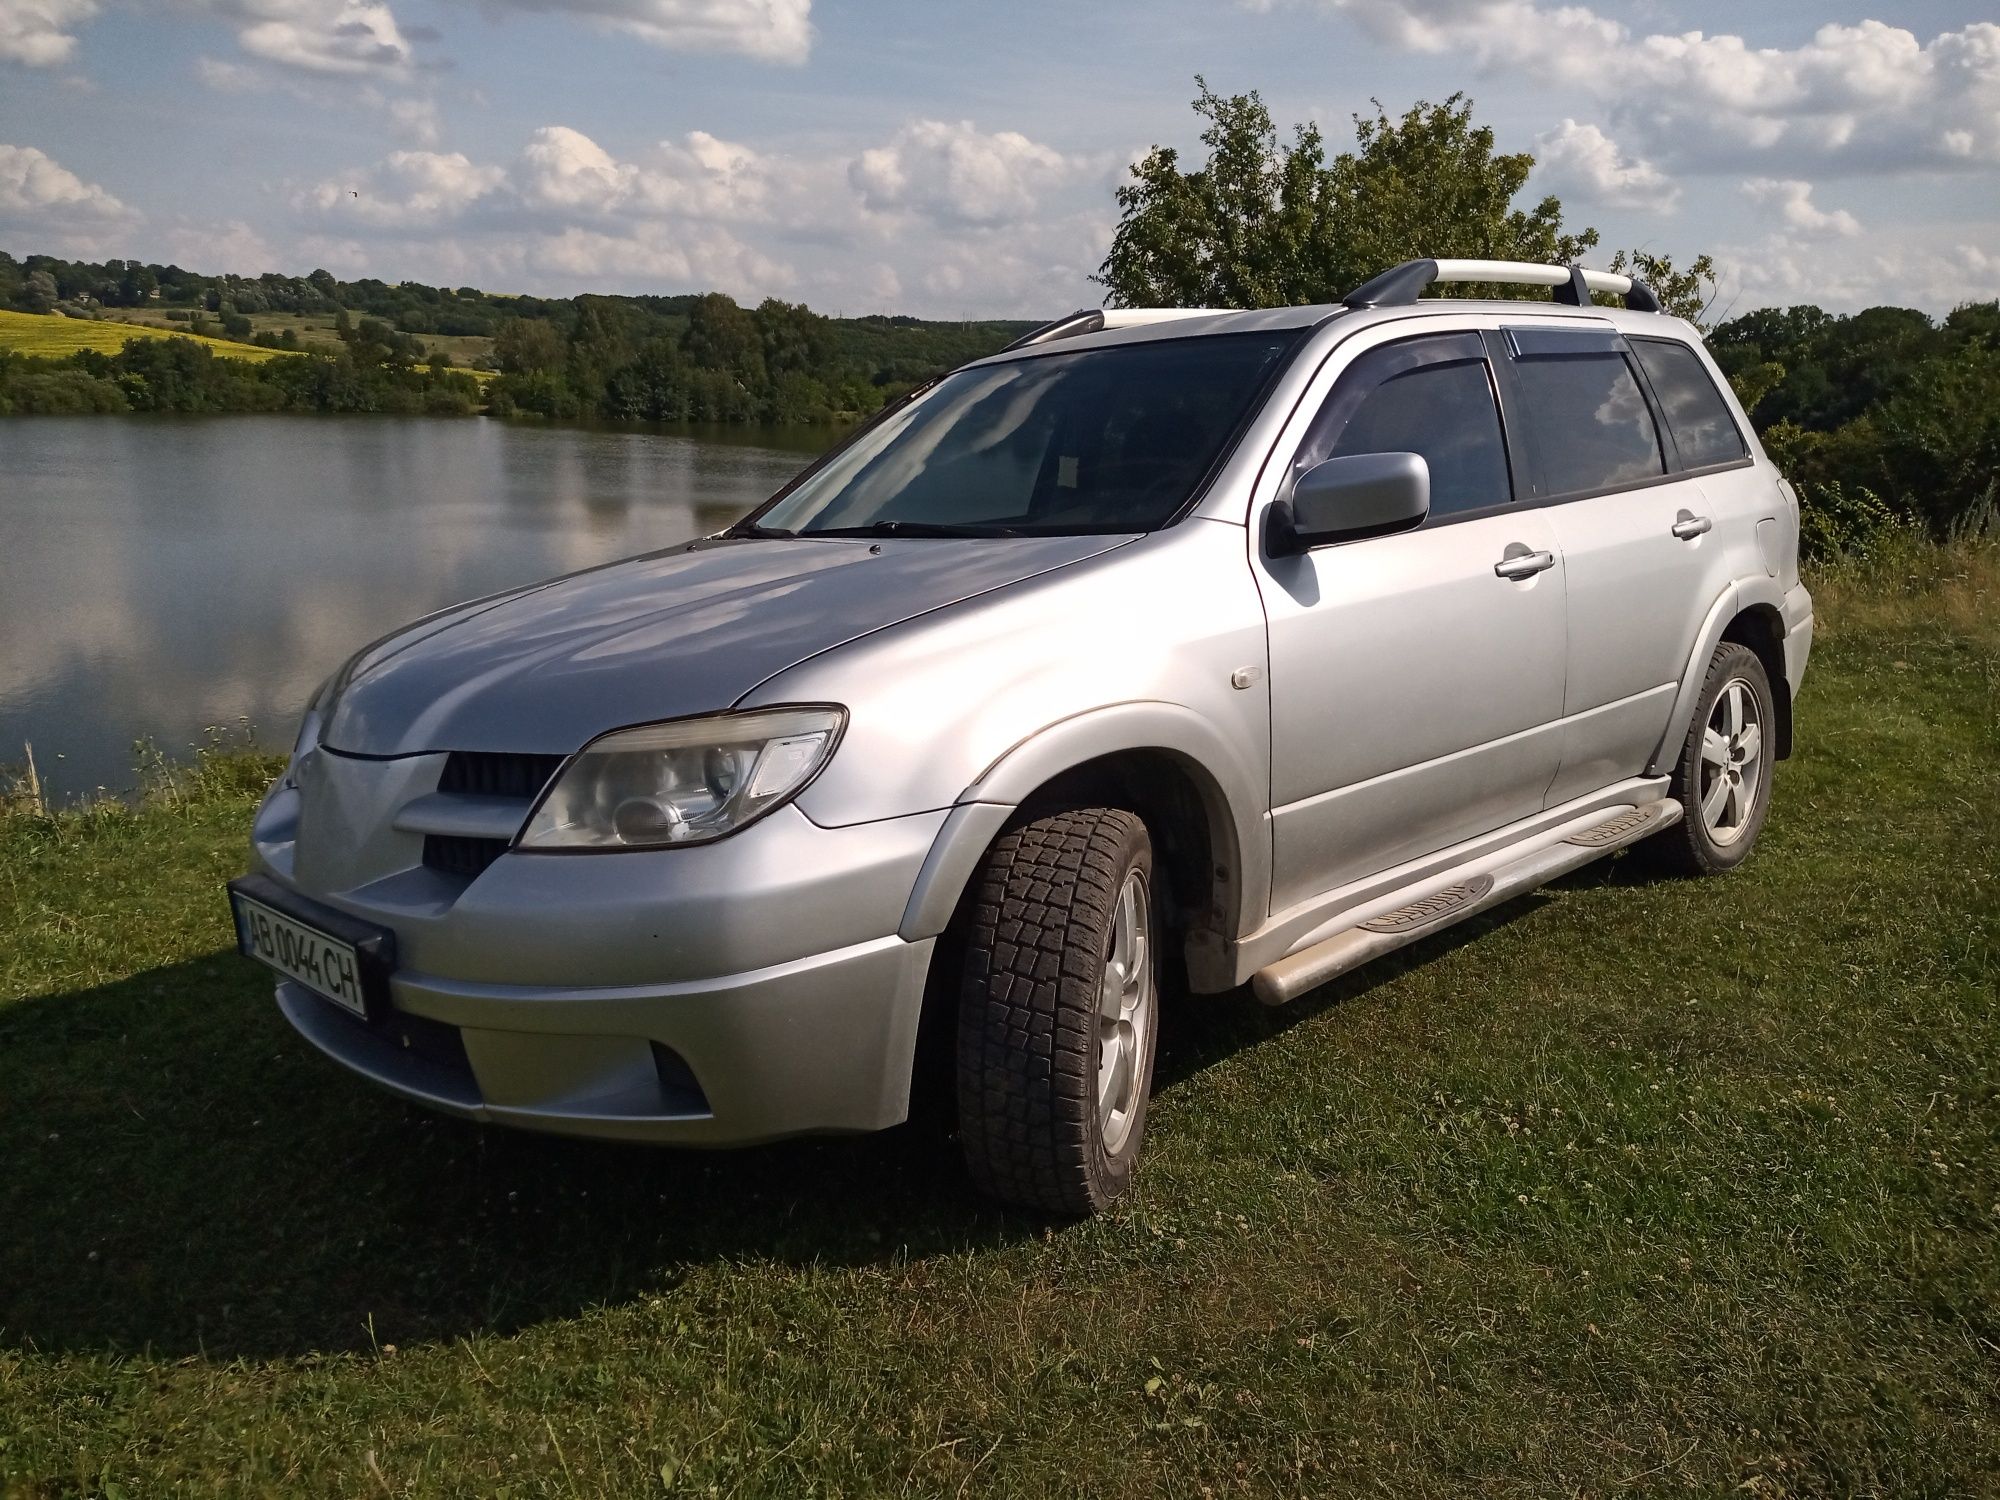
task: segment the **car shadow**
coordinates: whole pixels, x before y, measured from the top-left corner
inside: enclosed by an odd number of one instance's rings
[[[674,1151],[570,1141],[452,1121],[393,1101],[325,1060],[281,1020],[262,976],[227,950],[90,988],[27,999],[0,1009],[0,1147],[8,1164],[0,1199],[0,1345],[268,1358],[505,1331],[666,1288],[704,1262],[760,1258],[800,1264],[867,1263],[999,1246],[1042,1231],[1043,1222],[977,1199],[943,1130],[908,1127],[868,1137],[809,1139],[732,1152]]]
[[[999,1208],[972,1193],[949,1131],[934,1118],[872,1136],[797,1140],[737,1151],[697,1152],[570,1141],[453,1121],[392,1100],[328,1062],[283,1023],[261,974],[227,950],[91,987],[26,999],[0,1008],[0,1160],[0,1347],[272,1359],[509,1331],[664,1290],[716,1260],[855,1266],[998,1248],[1046,1231],[1048,1220]],[[1549,898],[1534,893],[1410,946],[1273,1011],[1243,991],[1166,1008],[1155,1086],[1165,1092],[1221,1061],[1433,961]]]

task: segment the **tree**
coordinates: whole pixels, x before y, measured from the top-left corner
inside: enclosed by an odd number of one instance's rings
[[[791,304],[769,297],[751,314],[761,337],[764,368],[774,382],[781,374],[794,373],[813,375],[834,363],[836,355],[831,320],[810,310],[805,304]]]
[[[46,270],[34,270],[25,277],[21,297],[22,304],[27,311],[35,313],[48,313],[52,310],[57,299],[58,290],[55,278]]]
[[[1609,270],[1629,274],[1646,283],[1658,299],[1665,311],[1705,327],[1704,318],[1715,296],[1717,279],[1712,256],[1700,254],[1683,270],[1675,267],[1669,257],[1640,250],[1618,251],[1611,259]]]
[[[729,374],[747,388],[761,388],[765,379],[762,337],[754,317],[724,293],[711,293],[699,298],[690,310],[688,326],[682,340],[682,352],[697,368]]]
[[[501,323],[495,335],[494,358],[503,372],[516,375],[549,373],[560,369],[566,357],[565,343],[556,328],[546,320],[514,318]]]
[[[1552,195],[1517,208],[1535,161],[1529,153],[1498,154],[1492,129],[1473,123],[1471,100],[1457,93],[1440,103],[1419,102],[1397,118],[1376,103],[1373,117],[1354,117],[1356,149],[1328,160],[1320,129],[1311,123],[1295,126],[1290,142],[1282,141],[1259,94],[1217,96],[1199,76],[1194,110],[1207,122],[1200,138],[1209,153],[1202,166],[1184,171],[1173,148],[1154,146],[1116,193],[1122,219],[1098,276],[1112,305],[1257,307],[1332,302],[1375,274],[1406,259],[1454,257],[1570,263],[1599,244],[1595,229],[1566,230],[1560,201]],[[1613,264],[1636,265],[1665,283],[1662,300],[1676,312],[1700,311],[1715,279],[1707,256],[1679,273],[1664,256],[1628,251]]]

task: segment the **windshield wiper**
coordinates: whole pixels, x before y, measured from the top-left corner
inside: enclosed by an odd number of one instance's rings
[[[856,526],[815,528],[804,534],[811,536],[943,537],[1011,537],[1025,534],[1016,528],[989,524],[958,524],[889,519]]]
[[[738,538],[791,539],[797,537],[797,532],[787,528],[769,527],[746,520],[737,522],[721,533],[722,537]]]

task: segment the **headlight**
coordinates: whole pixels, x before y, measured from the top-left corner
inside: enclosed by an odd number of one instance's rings
[[[739,829],[798,794],[830,757],[846,720],[845,710],[831,705],[763,710],[668,722],[612,732],[591,743],[567,764],[534,812],[518,844],[523,849],[598,849],[651,848],[711,842]]]

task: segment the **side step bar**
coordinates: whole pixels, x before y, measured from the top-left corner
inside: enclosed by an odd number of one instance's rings
[[[1265,967],[1251,976],[1254,993],[1265,1005],[1280,1006],[1369,961],[1522,894],[1677,822],[1684,812],[1678,800],[1664,798],[1639,807],[1608,809],[1601,820],[1485,872],[1431,880],[1424,889],[1408,892],[1402,904],[1376,914]]]

